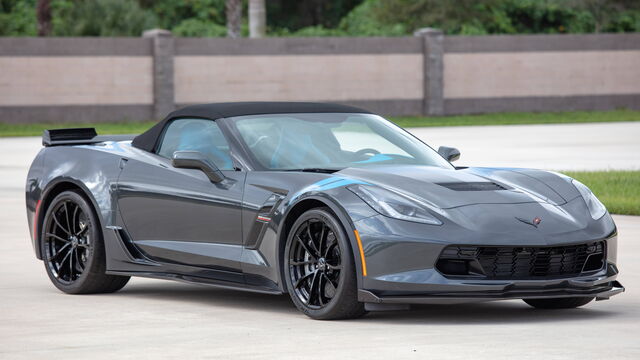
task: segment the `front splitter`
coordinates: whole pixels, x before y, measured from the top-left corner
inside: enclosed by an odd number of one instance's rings
[[[367,290],[358,290],[358,301],[366,303],[379,304],[449,304],[492,301],[516,299],[531,299],[581,297],[593,297],[597,300],[604,300],[608,299],[612,296],[622,293],[626,289],[617,281],[610,282],[587,288],[570,288],[511,290],[498,292],[492,291],[476,291],[432,293],[413,295],[389,296],[379,296]]]

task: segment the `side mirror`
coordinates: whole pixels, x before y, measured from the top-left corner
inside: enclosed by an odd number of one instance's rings
[[[173,153],[172,161],[172,165],[176,168],[198,169],[204,172],[212,183],[218,183],[224,180],[224,176],[217,166],[210,161],[201,153],[197,151],[177,151]]]
[[[440,146],[438,150],[438,153],[443,157],[450,162],[451,162],[455,161],[459,159],[461,154],[459,150],[455,148],[452,147]]]

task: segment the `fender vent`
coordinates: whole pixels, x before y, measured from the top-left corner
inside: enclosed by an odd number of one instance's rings
[[[455,191],[487,191],[506,190],[506,188],[498,184],[491,182],[451,182],[447,183],[440,183],[436,184]]]

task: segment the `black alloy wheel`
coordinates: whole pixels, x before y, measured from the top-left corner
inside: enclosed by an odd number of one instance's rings
[[[364,314],[364,307],[362,303],[357,302],[356,275],[349,243],[342,227],[333,214],[326,208],[309,210],[301,216],[294,224],[289,234],[286,250],[286,262],[285,267],[288,289],[293,301],[300,310],[311,317],[317,319],[334,319],[358,317]]]
[[[85,270],[93,241],[90,230],[93,225],[78,204],[68,199],[64,199],[55,204],[50,213],[49,222],[45,227],[45,246],[47,263],[53,275],[63,284],[70,284],[80,277]]]
[[[73,191],[65,191],[55,197],[46,210],[41,233],[41,246],[43,258],[48,275],[55,286],[64,292],[77,294],[84,293],[112,292],[121,289],[127,282],[130,277],[121,276],[105,275],[106,265],[104,247],[97,217],[88,201],[80,193]]]

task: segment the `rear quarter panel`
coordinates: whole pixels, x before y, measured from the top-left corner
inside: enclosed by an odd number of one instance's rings
[[[38,231],[45,214],[48,205],[63,184],[68,185],[72,184],[81,189],[95,208],[102,228],[110,224],[113,218],[112,193],[117,183],[118,176],[121,170],[119,165],[123,152],[122,144],[114,142],[109,142],[104,144],[92,145],[46,147],[35,157],[28,174],[26,188],[26,203],[29,226],[36,255],[40,258]]]

